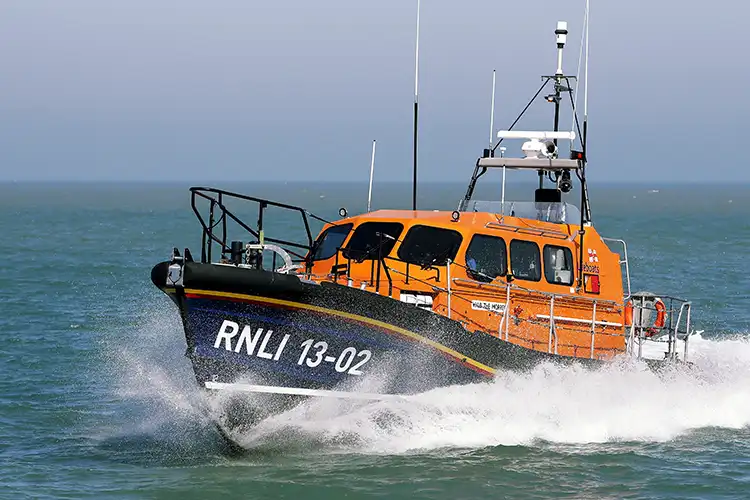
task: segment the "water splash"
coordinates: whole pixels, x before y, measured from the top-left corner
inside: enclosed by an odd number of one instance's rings
[[[185,343],[183,329],[179,316],[171,303],[162,303],[141,311],[140,317],[132,325],[117,325],[110,328],[99,343],[104,365],[99,376],[103,376],[109,386],[107,407],[111,408],[107,417],[89,436],[95,441],[117,448],[119,443],[126,449],[131,442],[140,443],[140,447],[150,447],[152,453],[158,453],[158,449],[185,451],[202,447],[220,449],[215,444],[223,444],[214,427],[212,414],[203,395],[197,388],[189,361],[184,357]]]
[[[691,358],[697,368],[673,367],[656,373],[639,362],[624,358],[597,370],[546,363],[526,372],[499,372],[494,382],[436,389],[401,401],[355,402],[314,398],[292,409],[269,418],[233,438],[247,449],[297,449],[324,448],[362,453],[398,453],[445,448],[472,448],[503,445],[531,445],[540,441],[559,443],[602,443],[616,441],[667,441],[694,429],[709,427],[740,428],[750,425],[750,340],[743,337],[718,341],[695,336],[691,341]],[[222,416],[221,400],[207,401],[196,386],[189,364],[183,356],[184,342],[179,321],[165,320],[163,313],[149,318],[128,347],[121,347],[112,358],[119,373],[116,396],[136,402],[146,413],[136,426],[139,432],[198,423],[203,429]],[[199,439],[195,434],[187,433],[181,439]]]
[[[623,359],[597,370],[546,363],[524,373],[500,372],[493,383],[441,388],[418,395],[407,401],[386,401],[354,406],[326,400],[313,400],[290,411],[266,420],[240,439],[245,447],[264,446],[291,433],[334,446],[342,446],[362,452],[400,453],[449,447],[470,448],[503,445],[531,445],[539,441],[562,443],[601,443],[615,441],[667,441],[693,429],[708,427],[741,428],[750,424],[750,344],[747,339],[712,341],[697,337],[692,340],[693,360],[698,368],[675,367],[656,373],[641,363]]]

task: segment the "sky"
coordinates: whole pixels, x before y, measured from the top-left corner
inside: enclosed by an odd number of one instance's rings
[[[294,0],[276,1],[234,0],[198,1],[4,0],[0,9],[0,181],[50,180],[139,181],[368,180],[372,139],[378,140],[375,178],[379,181],[411,181],[416,0]],[[628,0],[591,0],[589,122],[589,177],[592,182],[750,182],[744,143],[750,104],[745,92],[750,76],[746,28],[750,5],[746,0]],[[495,130],[507,127],[540,85],[540,76],[556,71],[555,27],[558,20],[568,20],[570,33],[563,63],[567,74],[576,75],[585,0],[528,0],[523,2],[422,0],[419,72],[419,180],[427,182],[468,180],[480,151],[488,145],[492,70],[497,69]],[[551,129],[553,107],[541,99],[517,129]],[[510,142],[507,155],[520,154],[520,142]],[[564,109],[563,127],[570,128],[570,110]]]

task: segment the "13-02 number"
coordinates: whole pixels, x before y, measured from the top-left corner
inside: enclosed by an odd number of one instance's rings
[[[300,345],[303,349],[297,364],[301,365],[304,363],[309,367],[313,368],[318,366],[324,361],[334,363],[334,368],[337,372],[342,373],[346,372],[350,375],[362,375],[361,368],[370,360],[372,355],[371,351],[366,349],[359,351],[353,347],[348,347],[342,350],[338,357],[332,356],[324,356],[328,349],[328,344],[324,341],[315,342],[315,339],[308,339]],[[310,354],[311,349],[314,351]]]

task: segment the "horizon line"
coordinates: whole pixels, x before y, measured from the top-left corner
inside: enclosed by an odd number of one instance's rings
[[[289,180],[218,180],[130,179],[126,180],[120,179],[25,179],[18,180],[9,179],[0,179],[0,185],[16,185],[20,184],[39,185],[70,185],[74,184],[85,185],[108,185],[115,184],[162,185],[185,186],[185,185],[206,187],[212,185],[231,183],[244,185],[251,184],[276,184],[309,185],[332,184],[338,185],[351,184],[366,184],[367,180],[301,180],[297,179]],[[679,179],[675,180],[652,181],[642,180],[588,180],[588,185],[631,185],[644,186],[675,185],[710,185],[714,186],[731,185],[750,185],[750,180],[692,180]],[[418,183],[424,185],[446,185],[467,184],[467,181],[451,180],[426,180]],[[412,182],[408,180],[375,180],[374,184],[395,184],[411,186]],[[534,184],[536,180],[519,181],[506,181],[508,185],[522,184]]]

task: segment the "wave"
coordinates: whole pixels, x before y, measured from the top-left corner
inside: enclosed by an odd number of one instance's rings
[[[692,359],[696,368],[675,367],[655,372],[646,367],[645,363],[622,359],[596,370],[550,363],[541,364],[527,372],[499,372],[493,382],[441,388],[417,395],[405,401],[381,401],[356,406],[337,401],[312,400],[283,414],[268,419],[240,438],[240,443],[249,448],[269,445],[282,439],[303,437],[364,452],[397,453],[444,448],[472,448],[503,445],[531,445],[539,441],[574,444],[619,441],[667,441],[691,430],[706,427],[741,428],[750,424],[750,342],[746,339],[715,341],[698,336],[691,340]]]
[[[691,338],[690,353],[694,367],[674,366],[655,372],[642,363],[625,357],[596,370],[545,362],[526,372],[500,371],[492,382],[440,388],[404,399],[364,403],[314,398],[290,410],[264,420],[235,439],[245,448],[254,449],[323,447],[361,453],[405,453],[446,448],[475,448],[493,446],[533,445],[539,441],[572,444],[630,441],[664,442],[698,428],[717,427],[737,429],[750,425],[750,338],[743,335],[721,340],[709,339],[696,335]],[[138,421],[138,432],[191,421],[205,427],[221,413],[221,407],[208,404],[195,384],[190,367],[183,355],[184,342],[179,321],[164,321],[163,315],[150,319],[129,348],[117,350],[112,359],[119,374],[116,395],[134,402],[149,416]]]

